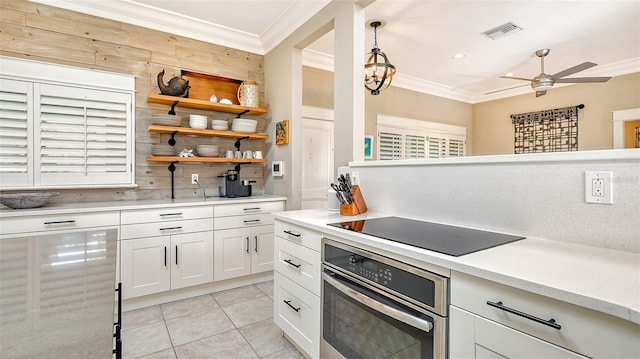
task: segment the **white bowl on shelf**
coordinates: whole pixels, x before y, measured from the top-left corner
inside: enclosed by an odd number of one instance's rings
[[[175,156],[176,154],[176,150],[173,146],[167,145],[152,145],[151,148],[151,154],[154,156]]]
[[[208,125],[208,118],[207,116],[191,114],[190,116],[189,125],[192,128],[202,129],[206,129]]]
[[[182,116],[163,114],[153,114],[152,117],[152,124],[159,125],[179,127],[182,125]]]
[[[257,120],[237,118],[233,120],[232,127],[232,131],[236,132],[240,132],[255,133],[257,128],[257,124],[258,122]]]
[[[215,120],[215,119],[211,121],[211,128],[214,130],[228,130],[228,121],[224,120]]]
[[[220,155],[220,151],[219,146],[215,145],[198,145],[197,144],[196,149],[198,156],[209,157],[216,157]]]

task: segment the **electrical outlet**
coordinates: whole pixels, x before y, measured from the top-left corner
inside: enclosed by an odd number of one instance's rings
[[[612,172],[608,171],[585,171],[585,202],[589,203],[606,204],[613,204],[613,193]]]
[[[191,183],[194,184],[198,184],[198,180],[199,180],[198,174],[192,174],[191,177]]]

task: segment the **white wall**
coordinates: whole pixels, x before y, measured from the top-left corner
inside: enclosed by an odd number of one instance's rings
[[[560,154],[555,153],[493,156],[447,159],[399,161],[367,162],[351,163],[350,171],[359,171],[361,188],[369,210],[445,223],[475,227],[521,235],[636,252],[640,253],[640,149],[585,151]],[[613,171],[613,205],[589,204],[584,202],[584,171]]]

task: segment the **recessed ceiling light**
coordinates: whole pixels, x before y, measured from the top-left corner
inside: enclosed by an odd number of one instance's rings
[[[454,55],[453,54],[452,59],[461,59],[466,57],[466,54],[462,53],[458,53]]]

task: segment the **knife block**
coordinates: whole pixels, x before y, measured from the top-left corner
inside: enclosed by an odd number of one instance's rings
[[[340,204],[340,215],[346,215],[350,216],[359,214],[367,212],[367,207],[361,192],[358,185],[352,186],[351,192],[353,199],[353,203],[349,204]]]

